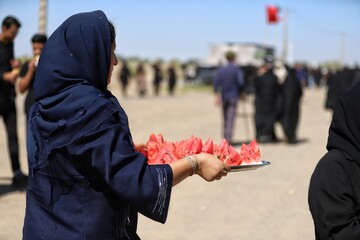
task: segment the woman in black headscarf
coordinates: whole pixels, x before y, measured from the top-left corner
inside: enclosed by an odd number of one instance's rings
[[[115,29],[102,11],[77,14],[67,19],[51,36],[42,51],[34,85],[36,101],[32,107],[29,116],[27,139],[28,156],[30,177],[27,190],[26,213],[22,239],[139,239],[136,233],[138,212],[156,221],[164,223],[166,220],[172,187],[194,173],[198,174],[206,180],[211,181],[225,176],[229,167],[212,155],[202,153],[179,160],[171,164],[157,165],[148,165],[146,157],[135,150],[128,124],[127,116],[117,100],[107,89],[113,68],[117,63],[115,55]]]
[[[334,110],[332,122],[329,129],[329,134],[327,146],[328,151],[325,155],[319,162],[315,169],[310,182],[308,199],[311,213],[314,221],[316,238],[318,240],[332,239],[335,240],[356,240],[360,239],[360,106],[359,102],[360,90],[360,83],[358,83],[342,96],[338,102]]]

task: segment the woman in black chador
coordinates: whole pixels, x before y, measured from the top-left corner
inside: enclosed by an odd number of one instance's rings
[[[177,77],[176,76],[175,63],[171,63],[168,69],[168,90],[170,95],[172,96],[174,93]]]
[[[130,75],[130,71],[127,64],[126,60],[123,60],[122,67],[121,66],[119,77],[122,89],[123,96],[127,97],[127,89],[129,81]]]
[[[316,240],[360,240],[360,153],[360,82],[359,82],[342,96],[335,106],[332,121],[330,126],[327,147],[328,151],[318,163],[312,175],[310,182],[308,200],[315,227]]]
[[[294,69],[286,66],[287,71],[287,75],[283,84],[282,85],[282,103],[281,114],[282,112],[281,122],[286,138],[287,143],[292,144],[297,143],[297,136],[296,131],[298,126],[300,113],[300,104],[302,93],[302,87],[300,81],[296,78],[296,74]]]
[[[281,89],[276,76],[273,72],[272,68],[267,63],[259,68],[258,76],[254,78],[255,100],[255,118],[256,138],[258,142],[263,143],[272,142],[276,142],[277,138],[275,134],[274,127],[276,121],[278,117],[278,100]]]
[[[160,92],[160,85],[161,87],[162,78],[161,65],[159,61],[153,65],[154,77],[153,82],[154,92],[155,96],[158,96]]]

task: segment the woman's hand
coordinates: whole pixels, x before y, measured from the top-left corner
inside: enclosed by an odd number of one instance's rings
[[[173,187],[188,177],[196,173],[197,174],[207,181],[218,180],[227,175],[227,173],[231,168],[225,163],[224,163],[213,155],[206,153],[199,153],[201,154],[190,155],[169,164],[172,169],[173,173]]]
[[[213,155],[206,153],[202,153],[194,155],[199,162],[200,168],[197,174],[207,181],[209,181],[218,180],[227,175],[228,171],[230,170],[230,166],[220,160]]]

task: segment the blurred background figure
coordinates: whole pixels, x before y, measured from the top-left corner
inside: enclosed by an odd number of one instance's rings
[[[297,131],[299,120],[300,114],[300,110],[301,98],[303,93],[301,84],[296,77],[295,69],[290,67],[291,66],[286,66],[287,75],[284,81],[281,86],[282,90],[282,107],[281,124],[286,138],[285,141],[289,144],[294,144],[298,142],[297,135],[296,131]]]
[[[327,92],[325,108],[333,110],[332,109],[334,108],[335,104],[341,95],[351,87],[357,81],[355,71],[346,66],[344,66],[344,67],[335,71],[335,73],[330,76],[328,82],[328,90]]]
[[[217,72],[214,81],[215,105],[222,105],[223,121],[223,136],[230,144],[233,143],[233,136],[234,122],[236,115],[237,111],[237,107],[240,96],[241,91],[244,85],[244,75],[242,71],[235,64],[236,54],[229,50],[226,54],[226,58],[228,62],[227,66],[220,67]]]
[[[175,66],[175,62],[171,62],[167,72],[168,76],[168,88],[169,94],[171,97],[174,93],[174,90],[176,85],[177,79]]]
[[[294,67],[295,69],[296,77],[302,86],[304,87],[308,86],[308,77],[306,68],[299,63],[295,63]]]
[[[274,128],[275,124],[279,117],[279,99],[281,92],[281,87],[278,81],[277,77],[273,72],[272,66],[268,63],[265,63],[259,68],[257,78],[256,76],[254,80],[255,102],[255,120],[256,138],[259,143],[277,142],[278,140]]]
[[[354,84],[360,80],[360,70],[359,65],[356,64],[354,68]]]
[[[127,60],[123,59],[122,64],[120,71],[119,78],[121,86],[122,93],[125,98],[127,95],[127,89],[129,81],[131,75],[126,61]]]
[[[146,77],[144,66],[144,64],[140,62],[137,68],[135,75],[136,82],[138,94],[140,97],[144,97],[146,94],[147,89],[145,75]]]
[[[160,61],[156,61],[153,65],[154,76],[153,81],[154,92],[155,96],[158,96],[160,92],[160,88],[161,84],[163,78],[161,70],[161,63]]]
[[[14,59],[14,40],[17,35],[18,31],[21,26],[20,22],[13,16],[4,17],[2,24],[2,31],[0,35],[0,114],[4,121],[7,134],[8,148],[13,173],[12,186],[19,188],[24,188],[27,184],[27,176],[22,173],[19,160],[19,144],[17,132],[17,117],[15,100],[16,96],[15,84],[19,74],[20,61]]]
[[[33,85],[35,78],[36,68],[43,48],[47,40],[47,36],[43,34],[35,34],[31,39],[32,48],[33,52],[33,56],[31,60],[28,61],[23,64],[20,73],[20,81],[18,85],[19,90],[23,95],[27,90],[27,94],[25,100],[24,108],[26,116],[26,119],[28,119],[28,114],[31,107],[35,100],[34,90]]]

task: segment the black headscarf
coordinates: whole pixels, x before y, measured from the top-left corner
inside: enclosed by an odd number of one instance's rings
[[[103,119],[116,110],[105,106],[111,102],[115,105],[119,104],[107,89],[107,82],[110,66],[112,41],[108,19],[102,11],[91,12],[76,14],[67,19],[50,37],[45,45],[41,55],[34,84],[36,100],[29,115],[30,117],[27,138],[27,145],[30,165],[34,170],[47,165],[49,156],[54,149],[58,149],[65,146],[96,126]]]
[[[34,84],[36,92],[36,98],[37,100],[58,94],[59,92],[67,89],[73,87],[78,84],[91,84],[101,91],[105,91],[107,86],[107,79],[109,71],[111,48],[111,37],[108,19],[102,11],[95,11],[93,12],[76,14],[67,19],[51,36],[45,46],[42,53],[37,71],[36,79]]]
[[[334,110],[332,122],[329,129],[329,134],[327,146],[327,150],[336,149],[340,150],[344,152],[352,159],[360,161],[360,106],[359,102],[360,90],[360,82],[357,83],[341,97],[336,105]]]

